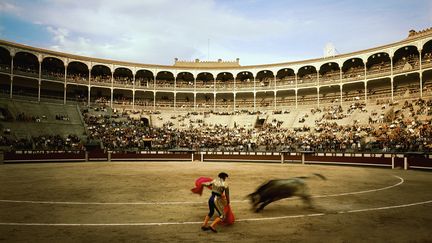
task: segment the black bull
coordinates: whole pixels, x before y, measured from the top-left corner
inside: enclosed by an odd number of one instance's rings
[[[255,192],[248,195],[253,205],[253,209],[257,212],[263,210],[265,206],[275,201],[294,196],[298,196],[310,207],[312,207],[311,197],[308,190],[305,180],[310,177],[294,177],[296,178],[285,179],[271,180],[265,183],[258,188]],[[324,180],[327,179],[320,174],[312,174]]]

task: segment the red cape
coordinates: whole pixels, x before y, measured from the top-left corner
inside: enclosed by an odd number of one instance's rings
[[[235,219],[235,217],[233,213],[230,205],[226,205],[224,208],[224,212],[225,216],[224,220],[220,223],[223,225],[230,225],[234,223]],[[192,192],[197,194],[202,195],[203,190],[204,186],[203,187],[202,183],[211,181],[214,179],[207,177],[199,177],[195,182],[195,188],[192,188],[191,190]],[[211,189],[211,186],[207,188]],[[225,197],[224,193],[222,196]]]
[[[203,187],[202,183],[213,181],[212,180],[214,179],[207,177],[199,177],[195,182],[195,188],[192,188],[191,190],[192,192],[197,194],[202,195],[204,185]]]

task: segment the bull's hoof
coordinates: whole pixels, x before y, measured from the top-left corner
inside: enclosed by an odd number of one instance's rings
[[[201,228],[203,231],[207,231],[210,230],[210,227],[206,226],[202,226]]]

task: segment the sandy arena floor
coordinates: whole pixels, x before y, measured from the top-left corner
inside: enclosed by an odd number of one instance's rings
[[[328,166],[288,164],[173,162],[122,162],[104,163],[61,163],[0,165],[0,242],[235,242],[432,242],[432,172],[408,170],[409,171],[364,167]],[[268,205],[261,214],[250,211],[250,205],[245,196],[255,190],[260,184],[269,179],[303,176],[321,172],[329,180],[310,179],[308,182],[316,207],[308,210],[298,198],[281,201]],[[190,192],[196,178],[203,176],[216,177],[221,170],[229,173],[229,179],[233,211],[237,221],[233,226],[218,226],[219,233],[203,232],[200,228],[201,223],[208,211],[207,202],[210,191],[206,190],[201,197]]]

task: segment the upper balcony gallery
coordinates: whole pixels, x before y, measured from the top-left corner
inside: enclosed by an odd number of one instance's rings
[[[429,76],[432,68],[432,28],[417,32],[410,31],[408,37],[401,41],[387,45],[331,57],[275,64],[264,64],[249,66],[241,66],[239,59],[232,61],[199,61],[181,61],[176,58],[173,66],[161,65],[132,63],[73,55],[65,53],[51,51],[0,40],[0,74],[3,80],[10,80],[10,88],[12,92],[13,79],[36,80],[39,86],[44,82],[56,83],[65,87],[70,85],[82,87],[89,90],[95,88],[114,90],[121,90],[151,92],[156,100],[156,93],[172,93],[182,95],[193,94],[193,98],[200,94],[214,94],[212,95],[229,94],[234,95],[244,93],[273,92],[276,101],[277,92],[292,92],[296,95],[304,90],[315,89],[320,97],[320,89],[333,88],[340,89],[341,94],[345,86],[360,83],[365,91],[369,84],[383,80],[389,80],[391,84],[401,76],[412,76],[422,84],[424,75]]]

